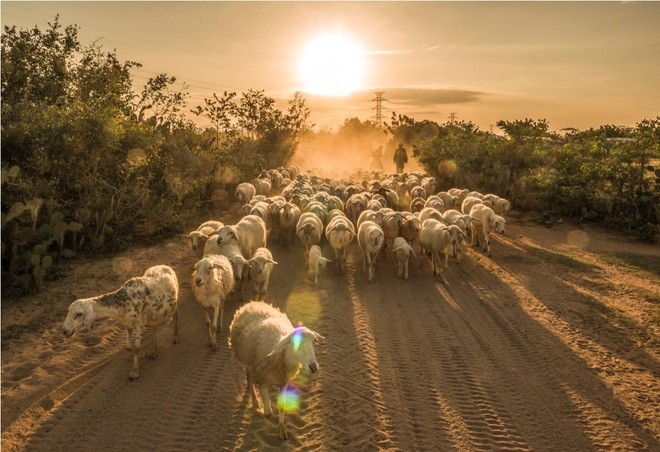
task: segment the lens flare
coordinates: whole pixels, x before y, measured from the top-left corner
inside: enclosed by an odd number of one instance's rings
[[[286,412],[293,412],[298,410],[300,406],[300,396],[299,392],[295,387],[291,385],[287,385],[282,389],[278,395],[277,400],[277,405],[280,410]]]
[[[589,238],[588,234],[582,231],[576,230],[572,230],[574,231],[569,232],[567,236],[567,241],[569,245],[575,247],[583,249],[587,246],[589,242]]]
[[[297,351],[301,345],[303,336],[301,327],[300,327],[295,328],[295,329],[291,340],[294,351]]]
[[[452,160],[444,160],[438,163],[438,171],[441,176],[448,177],[454,176],[458,169],[457,164]]]
[[[113,260],[113,270],[115,274],[119,275],[123,275],[131,272],[133,266],[133,262],[130,258],[124,257],[119,257]]]
[[[320,292],[303,289],[292,291],[286,301],[286,312],[289,317],[302,324],[314,329],[320,317],[321,309]]]
[[[134,166],[142,166],[147,164],[147,156],[143,149],[135,148],[130,150],[128,154],[127,159],[130,164]]]

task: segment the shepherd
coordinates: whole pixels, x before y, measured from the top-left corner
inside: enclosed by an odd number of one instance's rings
[[[408,161],[407,151],[401,142],[398,147],[395,151],[393,160],[396,166],[396,173],[402,173],[405,165]]]
[[[372,151],[372,157],[371,168],[377,170],[383,170],[382,157],[383,155],[382,150],[383,146],[378,146],[377,148]]]

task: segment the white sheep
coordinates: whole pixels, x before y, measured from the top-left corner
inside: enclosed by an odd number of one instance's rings
[[[217,234],[207,242],[204,252],[204,256],[222,255],[228,258],[233,270],[234,284],[234,291],[240,291],[240,299],[244,300],[244,289],[248,274],[248,262],[244,255],[240,245],[237,229],[233,226],[224,226],[218,230]]]
[[[271,384],[277,386],[278,390],[285,391],[289,382],[293,380],[301,368],[313,374],[319,369],[315,353],[315,346],[324,339],[321,335],[303,326],[294,328],[287,316],[278,309],[269,304],[259,301],[253,301],[239,308],[234,317],[229,329],[229,345],[235,356],[245,369],[247,379],[246,398],[249,393],[253,409],[258,409],[258,402],[255,391],[255,385],[259,387],[263,408],[263,414],[269,417],[272,413],[270,391]],[[285,413],[278,405],[278,438],[287,439]]]
[[[469,190],[467,189],[452,188],[447,191],[447,192],[452,195],[458,197],[460,202],[462,203],[464,199],[468,196]]]
[[[461,207],[461,201],[459,197],[444,191],[437,193],[437,197],[443,201],[444,207],[443,212],[447,209],[457,209]]]
[[[279,221],[279,225],[282,242],[285,248],[288,249],[289,245],[293,242],[293,238],[297,223],[301,215],[301,212],[298,206],[290,202],[286,202],[280,210],[278,215]]]
[[[336,260],[338,264],[338,269],[341,273],[344,268],[347,257],[348,249],[356,234],[353,225],[347,217],[338,216],[332,219],[326,228],[325,233],[327,239],[334,251]]]
[[[424,204],[424,207],[430,207],[434,208],[440,212],[442,213],[447,207],[442,199],[437,195],[430,195],[426,200]]]
[[[202,257],[204,248],[206,243],[212,234],[218,229],[225,225],[222,222],[214,220],[210,220],[201,224],[195,231],[191,231],[187,236],[190,240],[192,249],[196,254],[198,258]]]
[[[356,223],[356,228],[360,229],[359,228],[360,224],[365,221],[373,221],[382,226],[383,217],[385,216],[384,212],[382,207],[380,210],[376,211],[369,209],[367,209],[361,212]]]
[[[326,264],[332,262],[332,261],[322,256],[322,251],[321,247],[317,245],[313,245],[310,249],[309,253],[308,262],[308,273],[311,279],[313,279],[314,283],[318,283],[318,276],[319,268],[326,269]]]
[[[421,228],[421,222],[419,218],[413,214],[409,212],[401,212],[402,216],[401,226],[399,231],[401,237],[408,241],[411,245],[417,242],[419,238],[419,232]],[[393,249],[395,246],[393,243]]]
[[[415,197],[411,202],[409,208],[410,206],[410,211],[414,213],[421,211],[425,206],[425,202],[424,198],[419,197]]]
[[[453,251],[452,257],[455,257],[460,264],[461,258],[463,238],[467,238],[467,230],[473,218],[469,215],[465,215],[453,209],[443,212],[443,222],[449,226],[454,225],[460,229],[462,233],[459,237],[458,241]]]
[[[367,197],[362,193],[356,193],[351,196],[347,201],[345,207],[346,212],[348,213],[349,217],[355,225],[362,211],[365,210],[368,203]]]
[[[266,225],[262,218],[254,215],[246,215],[239,222],[232,226],[224,226],[224,228],[232,228],[238,241],[242,254],[246,259],[250,258],[258,248],[266,246]],[[218,235],[222,228],[217,231]]]
[[[401,237],[397,237],[393,243],[393,250],[395,257],[395,264],[397,272],[397,277],[401,278],[403,276],[406,281],[408,278],[408,270],[409,266],[410,254],[415,255],[412,246],[407,242],[405,238]]]
[[[507,199],[499,197],[498,195],[492,194],[486,194],[483,199],[491,202],[493,211],[497,214],[501,215],[505,213],[508,213],[511,207],[511,203]]]
[[[442,222],[443,220],[443,214],[435,208],[431,207],[425,207],[418,213],[418,217],[421,223],[430,218],[432,218]]]
[[[483,204],[474,205],[469,213],[472,218],[471,226],[472,230],[472,245],[478,246],[479,242],[479,225],[484,235],[485,244],[484,249],[490,257],[491,256],[490,239],[490,233],[494,231],[505,235],[505,219],[497,214],[489,207]]]
[[[364,271],[368,273],[368,281],[371,282],[374,277],[374,269],[376,260],[382,248],[385,238],[383,230],[379,225],[371,221],[364,221],[358,230],[358,240],[363,256],[363,265]]]
[[[450,234],[448,227],[439,221],[434,219],[427,219],[422,224],[422,228],[420,232],[420,245],[423,255],[425,252],[431,254],[431,257],[434,275],[439,275],[444,283],[448,284],[443,274],[444,270],[448,267],[447,261],[452,248],[452,244]],[[420,268],[423,261],[420,260]]]
[[[398,211],[387,213],[383,216],[382,225],[382,229],[384,234],[385,244],[385,249],[392,249],[393,240],[397,237],[401,235],[400,231],[403,220],[403,213]]]
[[[296,227],[296,233],[305,249],[305,259],[309,258],[308,257],[309,250],[311,246],[319,243],[323,232],[323,224],[317,215],[311,212],[305,212],[300,217]]]
[[[272,228],[271,215],[270,206],[267,202],[263,201],[264,202],[259,202],[252,206],[247,215],[252,215],[261,218],[264,222],[267,236],[269,236]]]
[[[421,185],[425,190],[427,194],[434,193],[436,189],[436,179],[433,177],[423,177],[421,181]]]
[[[410,190],[410,197],[414,199],[414,198],[419,197],[426,199],[428,195],[426,190],[421,186],[416,186],[411,189]]]
[[[252,198],[256,195],[256,190],[255,186],[247,182],[243,182],[238,185],[235,192],[235,196],[237,200],[243,204],[249,203]]]
[[[273,257],[270,251],[264,247],[256,250],[252,258],[248,260],[249,266],[249,274],[250,278],[253,282],[255,293],[259,301],[263,299],[268,288],[269,282],[273,267],[277,262],[273,260]]]
[[[253,184],[256,190],[256,195],[261,195],[268,196],[270,193],[272,188],[272,184],[270,180],[264,178],[254,179]]]
[[[219,349],[216,337],[218,327],[221,333],[224,316],[224,304],[227,297],[234,290],[234,275],[231,263],[227,257],[222,255],[211,255],[202,259],[195,264],[192,276],[192,288],[197,303],[204,309],[209,339],[209,346],[214,350]]]
[[[464,214],[470,214],[471,210],[473,206],[479,204],[483,204],[483,199],[475,196],[467,196],[462,203],[461,208],[461,212]]]
[[[68,313],[63,325],[63,335],[72,336],[77,330],[88,331],[92,328],[94,320],[112,318],[126,327],[127,346],[133,353],[133,366],[128,379],[133,380],[139,377],[138,361],[143,333],[147,327],[154,327],[154,338],[152,351],[147,357],[155,358],[157,354],[157,329],[159,325],[172,318],[174,326],[174,343],[178,342],[178,298],[179,286],[175,272],[170,266],[158,265],[147,269],[143,276],[131,278],[116,291],[90,298],[76,300],[69,306]]]

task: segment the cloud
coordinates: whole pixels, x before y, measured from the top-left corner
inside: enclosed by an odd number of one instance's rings
[[[480,101],[487,93],[478,91],[450,88],[400,88],[392,87],[390,88],[383,88],[378,90],[384,92],[384,97],[392,104],[401,104],[423,106],[443,104],[462,104]]]

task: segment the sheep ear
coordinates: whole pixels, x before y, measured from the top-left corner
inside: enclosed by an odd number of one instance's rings
[[[88,331],[92,328],[94,319],[94,313],[93,306],[90,304],[85,311],[83,319],[84,331]]]
[[[188,238],[192,238],[197,231],[194,231],[190,232],[187,236]]]
[[[284,349],[291,341],[292,336],[295,332],[297,330],[293,329],[295,330],[288,334],[283,338],[280,341],[273,349],[269,354],[268,356],[270,356]]]
[[[400,246],[391,250],[394,252],[401,250],[403,247],[404,246]]]
[[[201,264],[202,260],[201,260],[197,262],[196,262],[194,266],[194,269],[197,270]]]
[[[266,262],[272,264],[277,264],[279,263],[271,259],[267,259]]]
[[[326,338],[321,335],[320,334],[313,331],[311,331],[314,336],[314,342],[317,346],[318,345],[325,342]]]

